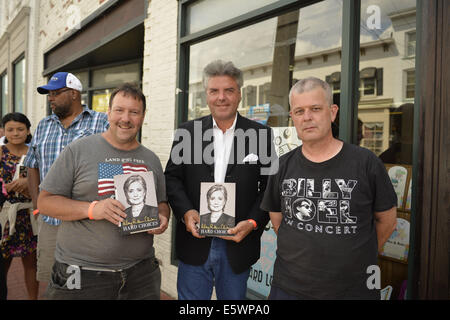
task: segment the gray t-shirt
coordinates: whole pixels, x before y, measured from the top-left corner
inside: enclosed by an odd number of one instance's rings
[[[54,163],[41,185],[41,189],[45,190],[53,194],[60,195],[76,200],[91,202],[95,200],[102,200],[114,196],[113,176],[144,168],[153,172],[155,181],[157,203],[167,201],[164,175],[159,158],[151,151],[142,145],[135,149],[130,151],[119,150],[110,145],[99,133],[76,141],[67,146]],[[130,267],[144,259],[154,256],[153,236],[145,232],[126,236],[121,235],[117,226],[106,220],[93,220],[86,219],[75,221],[62,221],[58,231],[55,257],[57,261],[68,264],[94,268],[122,269]]]

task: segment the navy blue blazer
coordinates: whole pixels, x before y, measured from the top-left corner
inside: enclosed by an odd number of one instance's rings
[[[266,185],[268,176],[261,174],[261,169],[270,167],[276,157],[272,131],[269,127],[243,117],[238,112],[232,151],[226,173],[225,182],[236,182],[236,224],[244,220],[253,219],[257,222],[258,228],[250,233],[239,244],[232,241],[227,241],[227,253],[230,264],[235,273],[240,273],[246,270],[258,260],[260,255],[260,238],[269,219],[268,212],[261,210],[260,205]],[[180,125],[175,137],[170,158],[165,170],[166,185],[168,200],[177,221],[176,228],[176,257],[185,263],[193,265],[201,265],[205,263],[208,257],[212,238],[208,237],[201,239],[195,238],[186,228],[182,219],[187,211],[193,209],[199,211],[201,182],[214,182],[214,163],[210,163],[200,155],[199,151],[207,153],[213,146],[213,134],[202,136],[205,131],[213,128],[212,116],[210,115],[198,119],[189,121]],[[238,139],[237,133],[238,129],[246,130],[251,129],[250,134],[243,139]],[[258,160],[251,162],[243,162],[244,158],[251,153],[258,155]],[[184,141],[178,138],[182,133],[191,135],[190,141]],[[188,151],[182,149],[179,144],[184,142],[184,146],[191,147]],[[184,157],[182,162],[178,164],[180,156]],[[194,130],[197,136],[194,142]],[[252,132],[256,133],[250,138]]]

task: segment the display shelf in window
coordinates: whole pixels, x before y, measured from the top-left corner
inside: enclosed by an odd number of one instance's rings
[[[411,191],[410,189],[412,173],[411,175],[412,168],[410,165],[396,164],[385,164],[387,171],[393,185],[395,191],[397,195],[397,208],[402,211],[411,211]]]
[[[396,262],[407,263],[408,261],[409,246],[410,232],[410,214],[402,212],[397,212],[397,223],[396,227],[394,231],[390,237],[386,242],[383,247],[380,253],[380,256]]]

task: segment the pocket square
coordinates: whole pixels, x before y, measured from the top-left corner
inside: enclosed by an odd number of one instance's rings
[[[252,153],[250,154],[248,154],[243,160],[244,164],[246,162],[256,162],[258,160],[258,156]]]

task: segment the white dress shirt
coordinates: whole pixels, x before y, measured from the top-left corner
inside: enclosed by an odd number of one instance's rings
[[[214,179],[216,183],[224,183],[232,146],[233,142],[234,134],[237,118],[237,114],[231,127],[226,130],[225,133],[217,126],[216,122],[213,117],[214,146]]]

